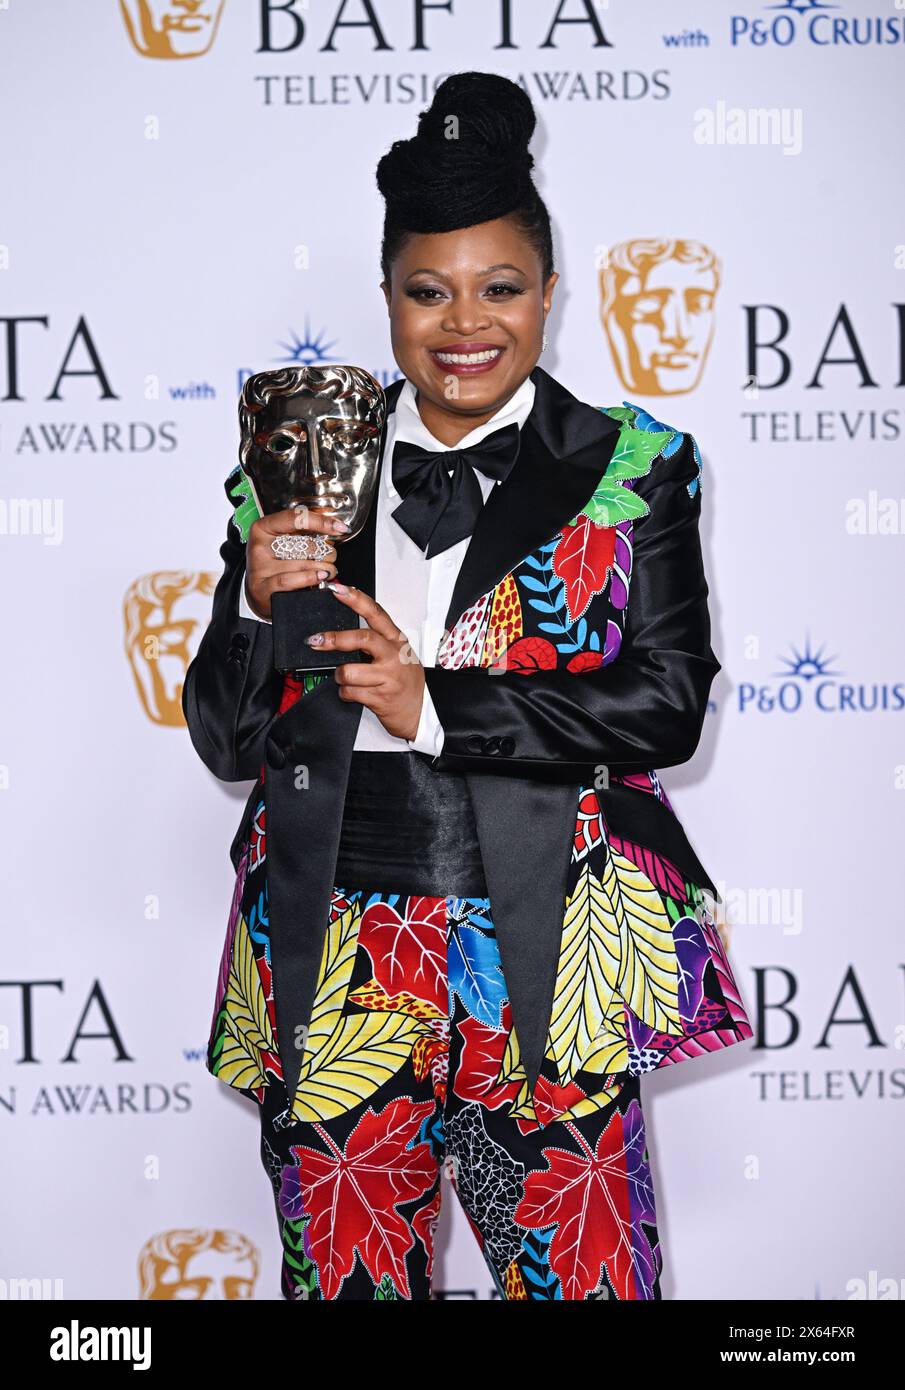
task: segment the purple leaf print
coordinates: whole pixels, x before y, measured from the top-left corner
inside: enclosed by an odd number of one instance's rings
[[[621,647],[622,639],[622,630],[612,619],[608,619],[605,638],[604,649],[601,666],[605,665],[611,662],[617,657]]]
[[[613,606],[618,610],[625,609],[628,599],[628,588],[631,577],[633,552],[633,521],[629,521],[617,523],[614,563],[614,567],[610,583],[610,596]]]
[[[637,1100],[632,1099],[623,1118],[624,1149],[629,1188],[630,1224],[635,1278],[639,1287],[636,1296],[640,1299],[651,1299],[653,1286],[660,1268],[657,1248],[653,1249],[641,1228],[641,1221],[654,1226],[656,1219],[654,1191],[649,1163],[645,1157],[646,1139],[643,1117]]]
[[[673,925],[673,937],[676,948],[679,977],[679,1013],[684,1024],[692,1024],[696,1018],[704,996],[703,983],[704,970],[711,957],[709,948],[698,920],[693,916],[683,916]]]
[[[283,1166],[281,1186],[278,1203],[280,1211],[283,1215],[291,1219],[299,1219],[305,1215],[305,1209],[304,1198],[301,1187],[301,1177],[300,1168],[293,1164]]]

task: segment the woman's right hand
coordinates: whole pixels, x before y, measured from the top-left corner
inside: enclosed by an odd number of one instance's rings
[[[271,619],[271,595],[277,591],[289,591],[313,586],[324,580],[336,577],[336,549],[332,544],[322,559],[281,559],[272,551],[271,544],[276,535],[309,535],[342,536],[350,529],[340,520],[335,512],[310,508],[288,508],[257,519],[250,528],[246,549],[246,571],[245,586],[248,602],[259,617]]]

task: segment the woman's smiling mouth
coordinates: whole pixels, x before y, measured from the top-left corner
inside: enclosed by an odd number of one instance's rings
[[[491,344],[467,344],[463,343],[443,349],[431,349],[430,354],[434,361],[446,371],[464,375],[480,373],[491,369],[500,360],[506,348]]]

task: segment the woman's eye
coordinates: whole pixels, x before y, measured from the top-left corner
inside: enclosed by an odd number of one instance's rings
[[[525,293],[520,287],[504,282],[498,282],[488,287],[488,293],[494,298]],[[407,292],[412,298],[426,302],[436,302],[436,297],[442,297],[442,292],[432,287],[418,287]]]

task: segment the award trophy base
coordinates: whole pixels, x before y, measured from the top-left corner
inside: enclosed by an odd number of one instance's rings
[[[360,627],[358,614],[340,601],[330,590],[316,587],[271,594],[271,605],[275,670],[289,674],[335,670],[341,664],[368,660],[367,655],[359,650],[347,651],[320,650],[307,644],[305,638],[319,631],[356,629]]]

